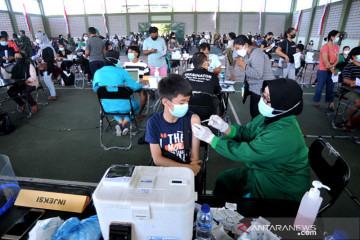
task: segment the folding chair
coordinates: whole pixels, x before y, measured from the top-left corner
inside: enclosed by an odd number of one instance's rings
[[[330,196],[330,200],[322,206],[318,213],[319,214],[323,213],[333,205],[341,194],[343,190],[345,190],[350,178],[350,169],[347,163],[343,159],[340,155],[329,143],[324,140],[320,138],[314,141],[311,145],[309,151],[309,157],[310,165],[313,170],[320,181],[331,189],[327,191]],[[330,165],[328,160],[325,159],[323,152],[325,149],[329,149],[330,155],[334,155],[336,158],[333,165]]]
[[[345,97],[345,94],[349,92],[354,90],[349,86],[339,82],[339,86],[335,94],[334,93],[334,98],[338,98],[338,101],[336,105],[334,116],[332,122],[332,127],[335,129],[340,129],[336,126],[339,124],[343,121],[345,120],[345,115],[349,109],[353,109],[359,112],[359,109],[354,108],[353,106],[353,102],[349,99]]]
[[[129,88],[124,86],[103,86],[98,88],[97,93],[98,99],[100,106],[100,143],[101,147],[105,150],[117,149],[122,150],[129,150],[132,145],[132,137],[134,133],[136,134],[138,130],[137,121],[136,123],[135,113],[131,102],[131,98],[134,92]],[[113,147],[106,147],[103,143],[103,133],[109,126],[113,133],[115,133],[111,127],[111,123],[114,119],[110,121],[107,116],[112,116],[129,117],[130,121],[129,132],[130,140],[129,146],[125,147],[111,146]],[[114,100],[115,99],[119,100],[121,99],[125,100],[129,100],[130,106],[130,111],[127,113],[119,113],[121,112],[114,113],[110,113],[105,111],[101,101],[105,99],[110,99]],[[109,125],[104,129],[103,126],[103,121],[104,117]],[[108,88],[117,88],[117,91],[113,92],[108,91]],[[133,128],[132,123],[136,124],[135,125],[135,131],[133,134]]]
[[[85,85],[85,78],[86,78],[84,73],[80,66],[81,62],[78,60],[74,60],[73,63],[74,63],[72,67],[71,65],[71,71],[74,75],[74,87],[80,89],[84,89]]]

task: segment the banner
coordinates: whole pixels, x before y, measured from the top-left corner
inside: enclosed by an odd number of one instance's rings
[[[23,12],[25,19],[25,20],[27,27],[28,30],[31,34],[31,30],[28,17],[25,5],[25,3],[23,3],[23,7],[24,11]]]
[[[64,14],[64,18],[66,26],[66,30],[67,34],[70,34],[70,28],[67,14],[65,6],[64,0],[63,0]]]
[[[258,30],[261,31],[262,27],[262,14],[263,16],[262,8],[259,13],[259,25]]]
[[[105,10],[104,3],[101,5],[102,10],[103,22],[106,35],[107,33],[108,35],[108,30],[106,24]]]
[[[213,17],[214,23],[214,28],[216,31],[217,26],[217,22],[218,12],[220,1],[221,0],[218,0],[218,1],[214,15],[214,19]]]
[[[302,11],[301,9],[298,15],[296,24],[294,28],[295,28],[296,32],[298,32],[299,24],[300,26],[300,20],[302,15]]]
[[[328,3],[326,4],[325,4],[322,16],[319,23],[318,31],[318,35],[321,36],[322,32],[325,19],[325,18],[327,11],[328,7]]]

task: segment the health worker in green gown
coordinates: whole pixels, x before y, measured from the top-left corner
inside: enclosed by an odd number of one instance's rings
[[[213,114],[210,118],[209,125],[222,132],[225,136],[221,138],[215,136],[209,128],[196,124],[192,128],[194,135],[201,140],[207,142],[220,154],[236,162],[243,162],[245,166],[227,170],[219,174],[216,179],[213,195],[218,195],[273,199],[283,199],[300,201],[305,192],[310,188],[310,180],[308,156],[308,150],[296,118],[303,110],[303,93],[301,88],[294,80],[282,79],[268,81],[264,81],[262,88],[263,93],[258,104],[260,114],[245,126],[235,124],[229,125],[218,116]]]

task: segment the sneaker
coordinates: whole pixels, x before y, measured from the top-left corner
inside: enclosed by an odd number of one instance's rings
[[[124,127],[122,133],[123,136],[127,135],[129,131],[130,130],[126,127]]]
[[[326,111],[330,113],[334,113],[335,111],[334,107],[328,107]]]
[[[116,132],[116,136],[121,136],[122,135],[122,131],[119,125],[116,125],[115,128]]]

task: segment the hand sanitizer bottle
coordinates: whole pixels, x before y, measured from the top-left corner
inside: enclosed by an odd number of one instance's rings
[[[330,190],[331,189],[327,186],[323,185],[320,181],[313,181],[312,184],[314,187],[309,190],[309,191],[305,193],[301,201],[300,205],[294,224],[298,229],[298,230],[305,231],[311,231],[311,227],[314,223],[321,204],[324,198],[320,197],[320,193],[319,189],[322,188],[326,188],[324,189]]]
[[[159,68],[157,66],[154,74],[155,77],[159,77]]]

